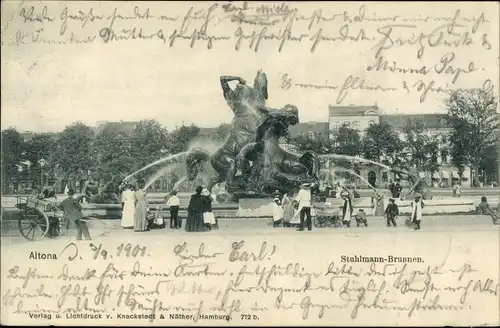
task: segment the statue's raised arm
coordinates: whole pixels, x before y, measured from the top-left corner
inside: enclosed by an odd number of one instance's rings
[[[246,84],[245,80],[239,77],[233,76],[221,76],[220,79],[221,86],[223,91],[223,95],[226,100],[232,98],[234,92],[233,91],[229,85],[229,82],[233,81],[237,81],[241,84]]]

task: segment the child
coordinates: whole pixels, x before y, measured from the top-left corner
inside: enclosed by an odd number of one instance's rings
[[[355,218],[357,225],[358,228],[361,225],[359,224],[364,224],[365,228],[366,227],[368,226],[366,216],[366,214],[363,209],[358,209],[360,210],[356,213]]]
[[[391,222],[394,227],[398,226],[397,225],[395,220],[399,214],[399,209],[393,198],[390,198],[389,201],[390,201],[385,211],[385,215],[387,219],[387,227],[391,227]]]
[[[179,210],[180,200],[178,196],[177,195],[177,190],[172,190],[171,195],[168,199],[166,203],[169,209],[170,213],[170,228],[173,229],[178,229],[182,228],[182,219],[179,219],[178,214]]]
[[[273,227],[278,227],[282,224],[283,220],[283,211],[282,202],[279,193],[275,193],[275,196],[273,200]]]

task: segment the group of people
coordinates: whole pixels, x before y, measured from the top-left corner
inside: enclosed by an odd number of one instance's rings
[[[141,179],[137,184],[137,188],[131,184],[127,184],[121,194],[122,212],[121,226],[125,229],[134,229],[134,231],[139,232],[147,231],[151,229],[151,225],[148,221],[148,210],[147,193],[144,188],[145,184]]]
[[[312,197],[312,189],[316,186],[313,184],[305,183],[301,185],[299,190],[290,194],[284,193],[282,196],[279,191],[274,191],[273,208],[273,227],[277,227],[281,226],[288,227],[292,227],[291,222],[296,215],[299,215],[300,221],[297,231],[304,231],[305,225],[310,232],[312,229],[312,218],[313,214]]]
[[[210,193],[206,187],[198,186],[193,195],[191,195],[188,207],[188,212],[185,229],[188,232],[200,232],[211,231],[213,228],[218,229],[218,222],[215,218],[214,214],[212,211],[212,204],[215,200],[215,197]]]
[[[395,183],[391,180],[389,184],[389,190],[391,194],[392,198],[397,199],[401,197],[402,188],[399,181],[396,181]]]
[[[314,211],[314,207],[312,201],[311,189],[313,185],[309,184],[303,184],[298,192],[290,196],[285,193],[282,197],[278,191],[274,192],[273,207],[273,227],[292,227],[291,222],[296,215],[300,215],[300,222],[297,231],[303,231],[306,226],[309,231],[312,230],[312,218]],[[354,218],[358,228],[362,225],[368,226],[367,216],[364,209],[359,209],[357,213],[353,216],[354,208],[352,202],[352,194],[345,188],[339,191],[339,196],[343,201],[341,219],[343,227],[350,227],[352,218]],[[398,206],[395,202],[395,198],[390,198],[389,203],[385,208],[384,203],[384,198],[382,194],[377,192],[372,199],[373,216],[385,216],[388,227],[396,227],[399,214],[399,210]],[[410,224],[418,231],[421,227],[422,214],[424,206],[421,194],[414,194],[414,199],[411,204]]]

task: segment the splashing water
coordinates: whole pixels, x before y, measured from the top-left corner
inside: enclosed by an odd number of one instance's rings
[[[188,176],[185,176],[183,177],[176,182],[173,187],[172,190],[176,190],[179,186],[180,185],[185,181],[186,181],[187,177]]]
[[[368,186],[375,191],[376,191],[376,188],[371,185],[367,180],[352,170],[348,169],[340,168],[335,168],[334,171],[336,171],[345,172],[353,175],[359,178],[366,183],[367,183]]]
[[[325,158],[329,159],[332,158],[350,160],[358,161],[362,162],[369,163],[382,167],[388,170],[393,170],[388,166],[381,163],[359,157],[337,154],[327,154],[325,155],[321,155],[320,158]]]
[[[167,161],[176,159],[188,153],[186,152],[182,152],[162,158],[152,163],[147,165],[131,174],[125,177],[124,180],[127,180],[137,174],[149,168],[159,164]]]
[[[161,169],[152,176],[146,183],[144,188],[146,189],[150,186],[159,178],[169,173],[174,169],[176,168],[175,165],[169,165]]]

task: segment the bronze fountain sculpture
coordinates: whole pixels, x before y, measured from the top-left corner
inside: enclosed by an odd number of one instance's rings
[[[223,95],[234,114],[229,133],[224,143],[215,153],[211,154],[200,148],[193,148],[186,157],[187,176],[189,181],[193,181],[208,161],[216,172],[210,179],[207,188],[211,191],[216,184],[225,182],[227,191],[233,198],[263,196],[268,196],[276,190],[283,192],[289,192],[304,183],[313,183],[319,181],[319,157],[310,151],[300,156],[283,150],[278,143],[281,138],[287,138],[289,133],[288,127],[299,122],[298,111],[294,105],[287,105],[280,109],[273,109],[266,106],[264,102],[268,99],[267,86],[267,79],[265,73],[259,71],[256,76],[253,88],[247,85],[241,77],[224,76],[220,78]],[[230,87],[228,82],[234,80],[240,82],[233,91]]]

